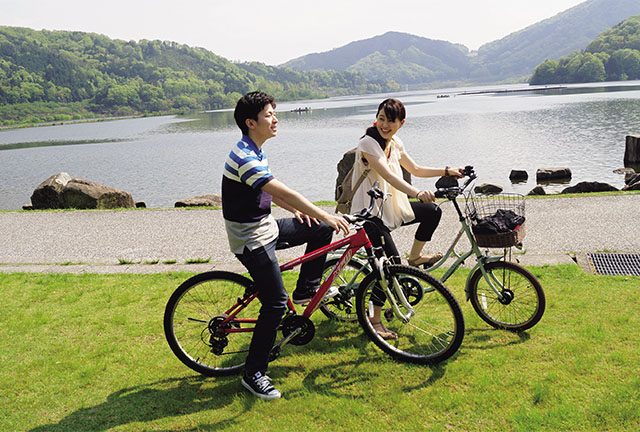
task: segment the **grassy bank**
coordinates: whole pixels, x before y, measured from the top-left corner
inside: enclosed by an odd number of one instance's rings
[[[448,283],[462,304],[467,329],[461,350],[449,361],[432,368],[394,362],[368,342],[356,326],[329,322],[320,312],[312,318],[318,332],[309,345],[299,347],[287,346],[282,357],[273,362],[269,372],[284,398],[271,402],[258,401],[243,390],[237,377],[203,378],[181,364],[171,353],[163,337],[162,316],[166,299],[187,274],[122,275],[76,275],[0,274],[4,299],[0,307],[1,368],[0,375],[0,431],[165,431],[172,430],[235,431],[292,430],[380,431],[393,430],[520,431],[555,430],[578,431],[637,431],[640,427],[640,383],[638,363],[640,356],[640,278],[585,275],[577,266],[532,268],[547,292],[547,311],[539,325],[522,335],[495,330],[483,323],[463,299],[464,269]],[[287,285],[292,286],[295,274],[288,274]]]

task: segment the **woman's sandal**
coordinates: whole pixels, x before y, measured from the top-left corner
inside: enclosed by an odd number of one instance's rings
[[[386,328],[381,321],[376,323],[371,323],[374,329],[379,336],[386,340],[394,340],[398,338],[398,334]]]
[[[438,262],[443,257],[443,253],[438,252],[430,255],[423,255],[414,260],[408,258],[407,261],[410,266],[418,267],[422,266],[425,267],[429,267]]]

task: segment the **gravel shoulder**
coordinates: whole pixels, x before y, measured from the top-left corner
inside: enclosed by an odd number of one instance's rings
[[[242,270],[235,257],[229,252],[221,211],[206,209],[148,209],[144,210],[102,211],[27,212],[0,212],[0,272],[38,272],[147,273],[180,271],[197,272],[213,269]],[[596,251],[612,251],[626,253],[640,253],[640,238],[638,231],[639,194],[566,198],[530,199],[526,200],[527,234],[524,242],[526,251],[518,256],[524,265],[538,265],[576,262],[572,258]],[[432,251],[445,251],[459,227],[454,209],[447,203],[442,206],[443,218],[432,242],[426,246]],[[393,234],[400,252],[408,252],[416,226],[398,228]],[[279,259],[293,258],[302,254],[302,247],[279,251]],[[274,208],[274,217],[286,217],[290,214],[279,208]],[[184,264],[188,261],[208,260],[207,264]]]

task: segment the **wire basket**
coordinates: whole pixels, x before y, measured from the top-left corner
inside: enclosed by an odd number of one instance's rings
[[[476,232],[477,224],[487,217],[496,215],[499,210],[510,210],[516,215],[524,218],[525,214],[525,197],[519,194],[503,193],[495,195],[477,195],[470,193],[466,198],[466,215],[470,222],[477,243],[480,247],[503,248],[514,246],[522,242],[526,233],[525,221],[514,229],[509,231],[489,234]]]

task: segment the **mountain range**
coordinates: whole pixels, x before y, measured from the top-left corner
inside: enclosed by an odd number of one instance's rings
[[[334,96],[398,91],[406,85],[427,86],[528,81],[535,69],[540,82],[579,82],[608,79],[635,79],[640,56],[635,41],[640,39],[635,20],[627,22],[628,18],[640,14],[640,0],[588,0],[553,17],[485,45],[472,52],[463,45],[397,32],[390,32],[368,39],[354,42],[327,52],[310,54],[290,61],[278,67],[256,62],[234,63],[203,48],[194,48],[171,41],[123,41],[92,33],[42,30],[0,26],[0,125],[9,126],[107,116],[133,115],[217,109],[233,106],[242,94],[257,89],[273,94],[277,100],[296,100]],[[598,48],[588,44],[605,31],[614,28],[613,33],[598,39]],[[629,42],[612,51],[621,35],[629,36]]]
[[[558,58],[576,50],[582,50],[601,33],[633,15],[640,14],[640,0],[589,0],[554,16],[511,34],[499,40],[488,43],[472,52],[464,45],[397,32],[390,32],[368,39],[354,42],[326,52],[309,54],[289,61],[279,66],[301,71],[318,70],[348,71],[360,73],[368,80],[377,81],[392,80],[400,84],[419,84],[457,81],[474,82],[496,82],[505,80],[524,81],[540,63],[547,59]]]

